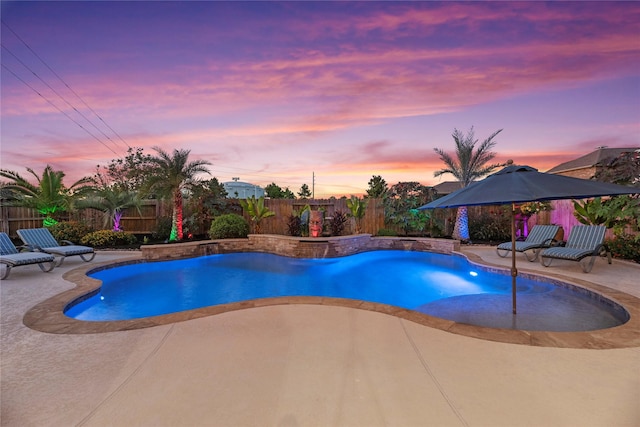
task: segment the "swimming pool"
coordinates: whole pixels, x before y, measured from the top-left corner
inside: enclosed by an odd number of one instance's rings
[[[373,251],[338,258],[310,259],[292,258],[263,253],[238,253],[207,256],[183,260],[132,264],[90,272],[90,276],[102,281],[102,288],[90,298],[80,298],[68,305],[65,314],[75,319],[89,321],[112,321],[144,318],[234,302],[277,297],[308,296],[351,299],[395,306],[451,320],[482,326],[529,330],[566,331],[584,331],[610,328],[624,323],[628,318],[626,312],[589,295],[569,288],[524,277],[518,277],[519,315],[512,316],[510,308],[511,277],[507,274],[488,270],[468,262],[464,257],[424,252],[396,251]]]

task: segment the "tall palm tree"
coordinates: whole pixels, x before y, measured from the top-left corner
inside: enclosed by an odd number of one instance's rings
[[[446,167],[434,173],[434,178],[448,173],[453,175],[460,182],[462,187],[466,187],[475,180],[488,174],[501,165],[497,164],[486,165],[495,157],[496,153],[490,151],[496,143],[493,139],[503,130],[501,129],[495,132],[482,142],[478,148],[474,151],[476,145],[478,141],[475,137],[473,126],[466,135],[457,129],[454,129],[452,136],[456,146],[455,157],[438,148],[433,149],[439,155],[441,160],[445,163]],[[464,241],[470,241],[468,226],[468,215],[466,207],[458,208],[453,234],[454,238]]]
[[[0,176],[7,178],[10,182],[2,184],[2,188],[11,197],[10,204],[34,209],[45,216],[43,223],[47,227],[58,222],[54,217],[58,214],[72,209],[74,200],[94,190],[93,179],[89,177],[84,177],[74,183],[69,187],[65,187],[63,180],[65,173],[61,171],[54,171],[51,166],[47,164],[41,176],[35,173],[33,169],[27,167],[27,171],[35,177],[37,184],[33,184],[14,171],[0,170]]]
[[[173,200],[172,226],[169,241],[182,240],[183,236],[182,226],[183,220],[183,190],[185,190],[197,182],[196,175],[199,173],[210,173],[206,166],[212,164],[206,160],[187,161],[191,150],[179,150],[175,149],[171,155],[163,150],[159,147],[153,147],[158,156],[153,156],[148,160],[151,164],[151,170],[150,174],[147,178],[144,189],[148,193],[154,193],[160,197],[169,197]]]

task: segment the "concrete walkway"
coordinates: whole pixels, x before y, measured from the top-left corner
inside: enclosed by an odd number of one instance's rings
[[[442,331],[384,314],[344,307],[305,305],[270,306],[230,312],[189,321],[129,331],[76,335],[60,335],[38,332],[23,326],[22,317],[34,305],[74,286],[60,277],[65,272],[84,265],[83,261],[71,259],[51,273],[41,273],[37,266],[17,267],[1,285],[1,425],[12,426],[508,426],[640,426],[640,347],[608,350],[562,349],[490,342]],[[571,263],[555,264],[548,269],[640,296],[640,265],[616,261],[610,266],[600,258],[588,276]],[[463,248],[493,264],[508,265],[508,260],[498,259],[493,248],[471,247]],[[114,260],[129,254],[100,251],[95,262]],[[539,265],[519,261],[519,268],[535,270]]]

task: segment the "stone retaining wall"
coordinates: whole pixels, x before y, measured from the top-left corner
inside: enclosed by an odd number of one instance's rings
[[[254,234],[245,239],[225,239],[154,245],[142,245],[141,250],[143,259],[154,260],[186,258],[214,254],[241,252],[263,252],[298,258],[327,258],[344,256],[374,250],[403,250],[436,252],[448,254],[460,250],[460,244],[457,240],[425,238],[373,237],[369,234],[363,234],[323,238],[314,238],[296,237],[268,234]]]

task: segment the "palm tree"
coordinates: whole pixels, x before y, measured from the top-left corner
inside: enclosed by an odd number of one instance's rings
[[[208,169],[204,166],[212,164],[204,160],[199,160],[188,162],[188,157],[191,150],[180,150],[174,149],[172,156],[159,147],[152,147],[159,155],[150,157],[151,169],[150,175],[147,179],[144,189],[146,193],[154,193],[160,197],[169,197],[173,200],[172,226],[169,241],[182,240],[183,236],[182,226],[183,218],[183,190],[185,190],[197,182],[196,175],[199,173],[209,173]]]
[[[112,231],[122,231],[120,227],[120,220],[123,214],[123,209],[134,207],[140,212],[140,201],[136,192],[121,190],[114,186],[105,186],[95,191],[95,193],[85,199],[78,202],[77,208],[91,208],[99,210],[103,212],[103,229],[112,226]]]
[[[251,219],[254,224],[254,232],[259,235],[261,230],[260,223],[263,219],[276,215],[275,213],[267,208],[264,204],[264,195],[257,199],[256,200],[255,196],[250,196],[252,197],[245,200],[239,200],[242,207],[249,215]]]
[[[495,132],[482,142],[478,148],[474,151],[475,146],[478,141],[475,137],[473,126],[465,136],[459,129],[454,129],[452,136],[456,146],[455,157],[438,148],[433,149],[439,155],[441,160],[445,163],[446,167],[434,173],[434,178],[448,173],[453,175],[460,182],[462,187],[465,187],[477,179],[482,177],[488,174],[501,165],[497,164],[486,165],[497,155],[494,152],[490,151],[496,143],[493,139],[503,130],[501,129]],[[462,207],[458,209],[453,233],[453,237],[463,241],[469,241],[468,216],[466,207]]]
[[[27,167],[27,171],[33,175],[37,181],[35,185],[31,183],[17,173],[9,170],[0,170],[0,176],[7,178],[11,182],[2,184],[2,189],[9,194],[12,199],[10,203],[15,205],[34,209],[44,216],[43,225],[50,226],[58,222],[54,217],[58,214],[72,209],[74,200],[94,189],[92,177],[84,177],[74,183],[69,187],[65,187],[63,183],[65,173],[61,171],[54,171],[51,165],[46,165],[41,177],[36,174],[33,169]]]

